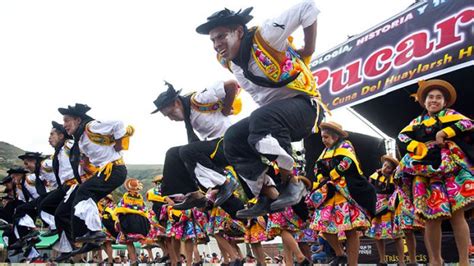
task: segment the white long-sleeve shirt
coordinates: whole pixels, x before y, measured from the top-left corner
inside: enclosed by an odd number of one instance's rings
[[[211,140],[222,137],[227,129],[232,125],[230,117],[223,115],[220,111],[204,113],[203,112],[199,112],[191,108],[190,115],[191,124],[194,130],[200,135],[201,139],[206,140]],[[194,99],[198,102],[202,104],[213,103],[219,101],[223,101],[226,95],[224,87],[224,82],[220,81],[207,88],[202,91],[195,93]]]
[[[54,174],[52,163],[52,158],[48,158],[44,160],[43,160],[41,164],[41,167],[39,179],[45,184],[46,192],[49,192],[57,188],[58,186],[56,178]]]
[[[72,167],[70,163],[70,151],[75,141],[71,140],[66,140],[64,144],[59,152],[58,156],[59,168],[58,175],[60,180],[62,184],[66,181],[70,180],[70,179],[74,178],[74,175]]]
[[[39,195],[37,191],[35,186],[36,178],[35,174],[26,174],[25,179],[24,186],[29,193],[31,197],[29,198],[29,202],[30,201],[39,197]],[[24,194],[22,189],[17,187],[17,198],[21,201],[27,202]],[[21,180],[20,183],[21,185]]]
[[[82,153],[87,156],[92,164],[97,167],[101,167],[111,162],[119,159],[122,157],[121,154],[114,149],[114,145],[113,143],[109,145],[98,144],[92,141],[88,136],[85,130],[79,141],[79,147]],[[102,135],[111,136],[116,140],[122,138],[126,133],[126,129],[124,125],[121,121],[112,121],[100,122],[95,120],[90,122],[85,127],[93,133]]]
[[[305,28],[311,25],[315,22],[320,11],[312,0],[306,0],[285,11],[279,16],[275,18],[266,20],[260,28],[260,32],[262,36],[267,42],[271,46],[277,50],[284,51],[288,48],[289,44],[287,39],[297,28],[301,26]],[[239,83],[251,96],[258,105],[262,106],[275,101],[288,98],[292,98],[296,96],[304,93],[284,87],[280,88],[271,88],[259,86],[253,83],[245,77],[242,68],[232,63],[230,67]],[[265,75],[258,66],[253,57],[250,57],[248,68],[250,72],[257,76],[265,77]]]

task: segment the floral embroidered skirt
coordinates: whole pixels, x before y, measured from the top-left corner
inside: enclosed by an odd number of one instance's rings
[[[424,221],[421,216],[415,213],[415,209],[413,205],[412,194],[412,180],[405,178],[400,186],[397,185],[395,191],[389,199],[389,208],[394,211],[394,221],[393,219],[394,226],[393,230],[395,235],[401,235],[406,230],[419,230],[424,228]]]
[[[146,241],[147,244],[151,244],[161,240],[161,238],[165,236],[165,226],[164,228],[162,224],[160,224],[159,219],[160,214],[156,215],[154,211],[153,210],[149,210],[148,214],[148,218],[150,223],[150,228]]]
[[[366,236],[375,239],[395,239],[400,237],[400,231],[395,231],[394,229],[395,225],[394,220],[395,216],[395,212],[389,206],[389,194],[377,194],[376,212],[377,214],[371,221],[371,225],[369,229],[365,233]]]
[[[442,217],[450,218],[452,213],[465,207],[469,208],[473,206],[474,202],[474,178],[471,166],[462,150],[453,142],[448,141],[445,148],[441,148],[441,164],[436,168],[428,164],[421,164],[417,161],[411,158],[410,154],[406,154],[401,161],[400,170],[403,174],[413,177],[413,202],[415,213],[420,215],[427,219],[434,219]],[[427,147],[431,148],[432,144]]]
[[[321,233],[339,234],[341,239],[342,237],[341,231],[360,230],[364,231],[370,227],[370,221],[360,206],[353,200],[345,197],[339,191],[335,191],[333,196],[327,200],[328,186],[327,184],[311,194],[311,198],[314,202],[316,207],[312,223],[311,223],[310,228]],[[349,195],[347,186],[343,186],[339,188],[345,195]]]
[[[244,241],[245,231],[245,225],[241,221],[232,219],[232,217],[220,207],[214,207],[210,213],[208,226],[207,231],[209,235],[213,235],[221,233],[225,239],[229,240],[240,241]]]
[[[318,233],[309,227],[310,226],[306,224],[304,228],[298,232],[297,231],[294,235],[295,240],[300,243],[313,243],[317,241],[318,237]]]
[[[268,216],[267,231],[269,236],[273,238],[280,235],[282,230],[286,230],[294,234],[300,231],[305,225],[301,218],[299,217],[291,207],[286,207],[283,211],[274,213],[270,213]]]
[[[266,230],[266,223],[265,219],[261,216],[258,217],[253,219],[249,220],[247,225],[245,229],[245,243],[254,244],[254,243],[258,243],[269,240],[267,231]]]

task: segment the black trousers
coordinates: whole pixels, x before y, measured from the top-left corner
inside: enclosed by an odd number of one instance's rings
[[[69,241],[73,243],[74,239],[72,233],[71,221],[71,217],[73,213],[73,204],[74,198],[77,190],[77,186],[70,194],[66,199],[66,194],[70,188],[70,186],[63,184],[62,187],[62,191],[64,191],[63,198],[59,202],[54,212],[55,222],[57,229],[60,233],[64,232]]]
[[[103,174],[97,174],[80,185],[75,195],[73,202],[74,209],[78,203],[82,201],[88,200],[90,198],[96,203],[110,193],[123,184],[126,178],[127,174],[127,168],[123,165],[114,165],[110,177],[106,181]],[[72,231],[74,238],[85,235],[89,231],[84,221],[73,214],[75,210],[72,210]]]
[[[28,227],[23,226],[19,225],[19,221],[26,215],[28,215],[35,221],[38,215],[38,206],[43,197],[38,197],[38,198],[26,203],[22,204],[21,204],[17,207],[13,216],[14,224],[16,227],[18,231],[19,237],[21,238],[27,234],[30,230],[30,228]]]
[[[162,191],[163,195],[184,194],[198,190],[198,186],[195,171],[197,163],[220,174],[225,175],[224,168],[229,164],[225,157],[222,142],[219,144],[220,139],[209,141],[198,141],[182,146],[174,147],[169,149],[166,154],[163,172]],[[215,151],[215,155],[211,160],[210,155]]]
[[[51,215],[55,214],[56,209],[62,200],[63,200],[66,193],[63,186],[61,186],[56,189],[50,192],[40,201],[38,213],[41,214],[42,210],[43,211]]]
[[[238,122],[229,128],[224,137],[224,149],[226,158],[234,167],[239,175],[248,180],[256,181],[260,175],[266,171],[267,165],[263,163],[261,157],[263,156],[272,161],[278,157],[273,154],[262,154],[256,150],[256,144],[268,135],[270,135],[277,140],[279,145],[290,155],[292,154],[291,142],[299,141],[311,134],[314,126],[315,122],[319,123],[325,115],[320,111],[316,122],[317,108],[317,104],[304,96],[299,96],[293,98],[277,101],[263,106],[252,112],[250,116]]]
[[[13,215],[17,206],[19,205],[19,201],[17,200],[11,200],[4,206],[0,208],[0,219],[2,219],[9,223],[13,223]]]

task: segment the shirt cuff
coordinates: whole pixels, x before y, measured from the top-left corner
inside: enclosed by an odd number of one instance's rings
[[[455,129],[454,131],[452,127],[447,127],[442,130],[442,131],[446,133],[447,137],[447,138],[451,138],[455,136],[456,134]]]

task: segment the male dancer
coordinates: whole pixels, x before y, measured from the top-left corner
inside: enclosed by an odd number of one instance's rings
[[[294,161],[291,155],[291,142],[298,141],[317,131],[317,126],[324,116],[320,106],[319,94],[313,76],[307,63],[315,49],[318,10],[313,1],[305,1],[292,7],[276,18],[268,20],[259,27],[247,29],[246,24],[253,18],[250,14],[252,8],[248,8],[241,12],[236,12],[226,9],[216,12],[209,17],[206,22],[196,28],[197,33],[209,35],[221,63],[232,71],[239,83],[253,98],[261,106],[247,118],[240,121],[229,128],[224,137],[225,156],[235,168],[237,172],[247,183],[254,194],[259,197],[258,204],[249,209],[239,211],[238,216],[244,218],[261,216],[270,210],[278,210],[298,203],[306,192],[305,187],[292,173]],[[276,161],[280,170],[280,193],[276,190],[274,181],[266,173],[269,167],[265,160]],[[295,50],[288,39],[299,26],[303,27],[305,43],[303,49]]]
[[[83,104],[77,104],[65,108],[59,108],[58,110],[63,116],[64,127],[67,133],[73,137],[74,141],[70,154],[70,160],[73,172],[76,179],[80,180],[80,175],[78,169],[83,154],[91,164],[100,169],[93,176],[81,184],[75,193],[73,202],[72,227],[72,232],[76,242],[86,242],[81,248],[73,251],[71,256],[88,252],[99,247],[96,242],[104,241],[106,237],[102,231],[102,227],[99,213],[97,205],[98,201],[113,191],[123,183],[126,178],[127,171],[120,151],[128,149],[129,137],[134,134],[131,126],[125,127],[123,123],[119,121],[98,122],[86,114],[91,108]]]
[[[184,121],[188,137],[188,144],[169,149],[166,155],[163,173],[162,190],[163,195],[185,194],[189,193],[183,202],[175,205],[174,209],[183,210],[195,207],[203,207],[207,201],[203,193],[199,191],[196,181],[205,189],[215,188],[219,190],[216,197],[215,205],[220,205],[230,198],[237,184],[232,179],[227,180],[224,168],[229,165],[224,156],[222,145],[222,138],[227,128],[231,126],[231,122],[229,116],[233,111],[232,107],[239,89],[237,82],[233,80],[219,82],[202,91],[185,96],[180,96],[180,91],[176,91],[172,85],[167,82],[168,90],[160,94],[154,102],[157,108],[153,113],[160,111],[163,115],[174,121]],[[200,138],[196,135],[195,131],[202,137]]]

